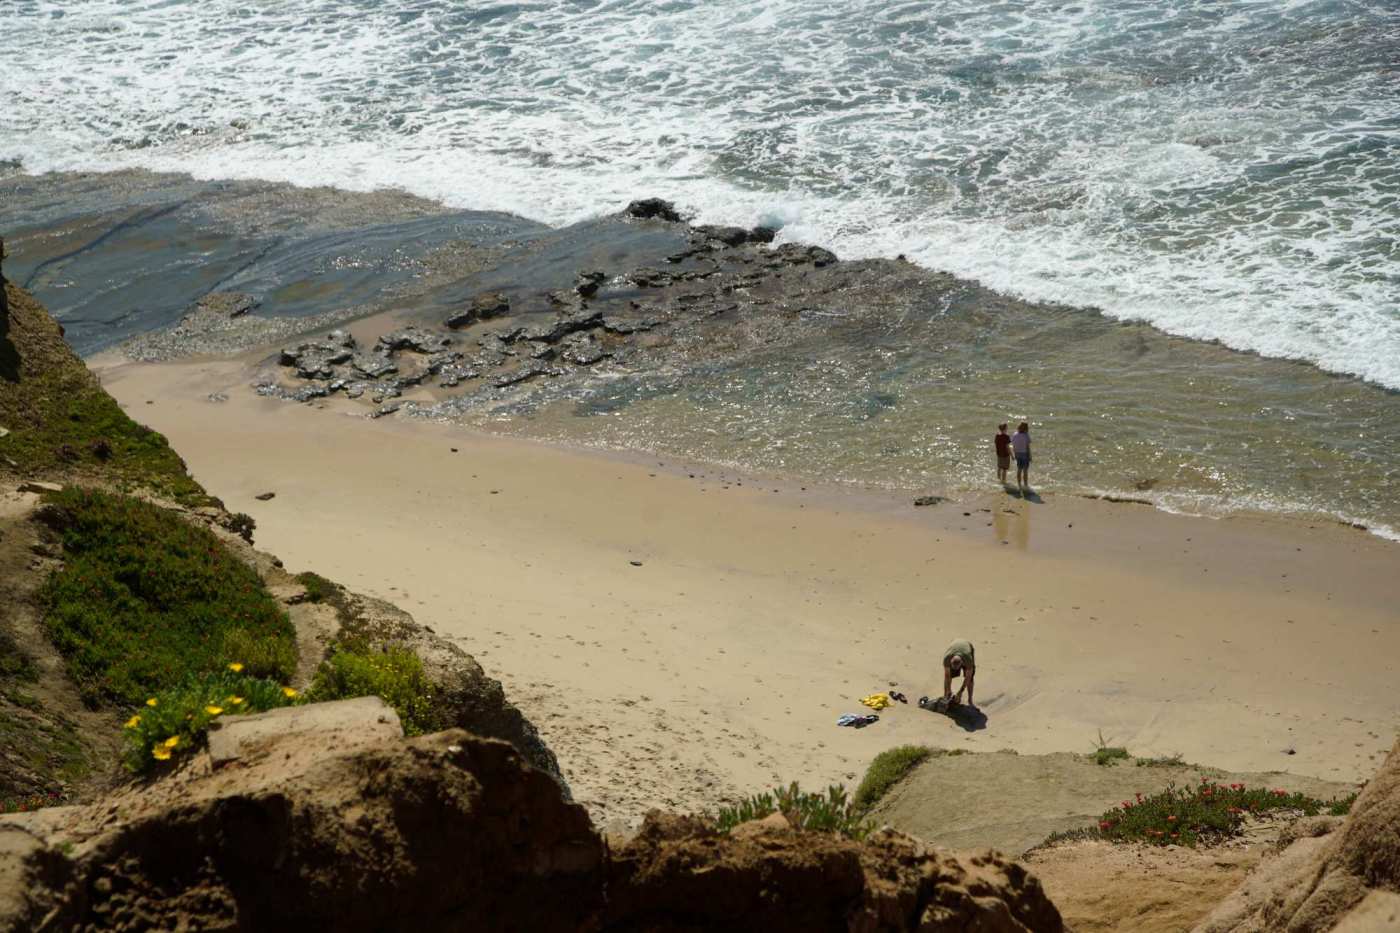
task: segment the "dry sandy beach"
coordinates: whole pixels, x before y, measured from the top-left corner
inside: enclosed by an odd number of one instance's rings
[[[697,808],[780,781],[852,784],[877,752],[906,742],[1030,753],[1091,750],[1098,737],[1140,755],[1183,754],[1186,759],[1235,770],[1283,770],[1348,782],[1370,776],[1400,723],[1400,547],[1349,527],[1260,518],[1201,519],[1044,493],[1043,504],[1024,503],[991,489],[979,499],[914,509],[906,496],[744,477],[661,458],[639,460],[540,445],[436,424],[348,417],[349,404],[299,405],[253,396],[243,360],[134,365],[111,356],[91,361],[107,389],[138,419],[165,433],[202,484],[257,520],[257,540],[295,570],[310,569],[397,603],[477,657],[555,749],[578,797],[604,826],[632,826],[651,805]],[[859,732],[834,725],[863,695],[895,684],[912,699],[939,690],[941,649],[956,637],[970,638],[978,650],[977,701],[987,717],[985,730],[966,732],[944,717],[899,705]]]

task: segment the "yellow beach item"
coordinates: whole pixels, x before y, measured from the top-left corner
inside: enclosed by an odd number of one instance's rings
[[[874,710],[880,710],[892,705],[890,697],[885,693],[875,693],[860,700],[861,703]]]

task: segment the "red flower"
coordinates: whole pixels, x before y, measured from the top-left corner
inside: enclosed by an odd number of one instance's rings
[[[1112,823],[1106,821],[1102,821],[1098,824],[1101,831],[1107,831],[1112,827]]]

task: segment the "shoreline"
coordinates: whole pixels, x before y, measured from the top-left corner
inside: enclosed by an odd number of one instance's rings
[[[1091,309],[1036,305],[898,260],[840,260],[821,250],[773,249],[744,232],[617,215],[561,230],[502,215],[455,211],[398,193],[362,194],[251,183],[202,184],[183,177],[130,172],[99,176],[16,177],[15,232],[7,241],[14,275],[71,320],[74,345],[98,348],[126,334],[126,353],[156,360],[210,352],[228,356],[346,325],[373,359],[374,341],[392,327],[417,326],[453,343],[447,370],[422,373],[423,356],[403,373],[369,377],[340,365],[332,376],[302,382],[274,364],[263,368],[266,381],[287,392],[353,391],[439,407],[435,416],[474,423],[527,411],[527,423],[503,429],[594,449],[654,449],[739,470],[774,470],[826,482],[915,492],[981,488],[986,426],[1019,412],[1055,442],[1032,475],[1064,491],[1148,500],[1166,512],[1212,516],[1252,512],[1365,525],[1379,537],[1400,541],[1400,517],[1392,490],[1400,478],[1387,452],[1400,437],[1400,396],[1293,361],[1276,361],[1105,319]],[[487,292],[510,299],[505,317],[445,331],[443,324]],[[536,330],[602,312],[603,324],[548,345],[510,337],[516,329]],[[608,277],[596,293],[575,293],[582,270]],[[185,245],[193,238],[208,245],[194,264]],[[715,234],[748,240],[721,248]]]
[[[1395,621],[1394,544],[1347,528],[1265,517],[1199,518],[1050,494],[1039,506],[994,492],[916,510],[905,497],[809,483],[797,485],[726,471],[727,484],[704,467],[555,445],[419,420],[336,418],[351,405],[338,400],[323,409],[252,396],[243,359],[138,364],[92,359],[107,389],[136,417],[165,434],[201,482],[258,521],[258,540],[298,569],[311,566],[359,590],[393,600],[479,658],[555,750],[572,784],[602,825],[631,826],[648,806],[704,807],[781,782],[854,784],[874,753],[908,742],[991,751],[1090,751],[1099,736],[1138,755],[1172,755],[1233,770],[1283,771],[1351,782],[1371,774],[1400,718],[1393,690],[1400,637]],[[910,705],[883,711],[880,723],[859,731],[836,728],[837,715],[863,710],[857,699],[895,683],[912,698],[937,691],[937,654],[956,636],[972,638],[985,665],[977,691],[989,728],[967,733]]]

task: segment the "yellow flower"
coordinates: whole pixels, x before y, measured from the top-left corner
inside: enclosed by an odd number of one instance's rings
[[[178,735],[170,737],[162,743],[165,748],[172,749],[178,746],[180,740]]]
[[[146,705],[153,708],[157,706],[158,702],[157,698],[153,697],[146,700]]]
[[[223,711],[222,707],[211,705],[205,706],[205,711],[211,716],[219,716]]]
[[[227,702],[232,705],[239,705],[244,702],[244,698],[237,696],[231,695],[227,698]]]
[[[125,724],[125,728],[132,729],[136,728],[139,724],[141,720],[139,715],[133,715]]]
[[[236,673],[241,672],[244,666],[241,662],[233,662],[228,664],[228,669]]]
[[[290,687],[285,686],[281,688],[284,696],[288,698],[293,698],[298,695],[298,691]]]
[[[156,746],[151,753],[156,760],[165,761],[171,759],[171,751],[161,746]]]

